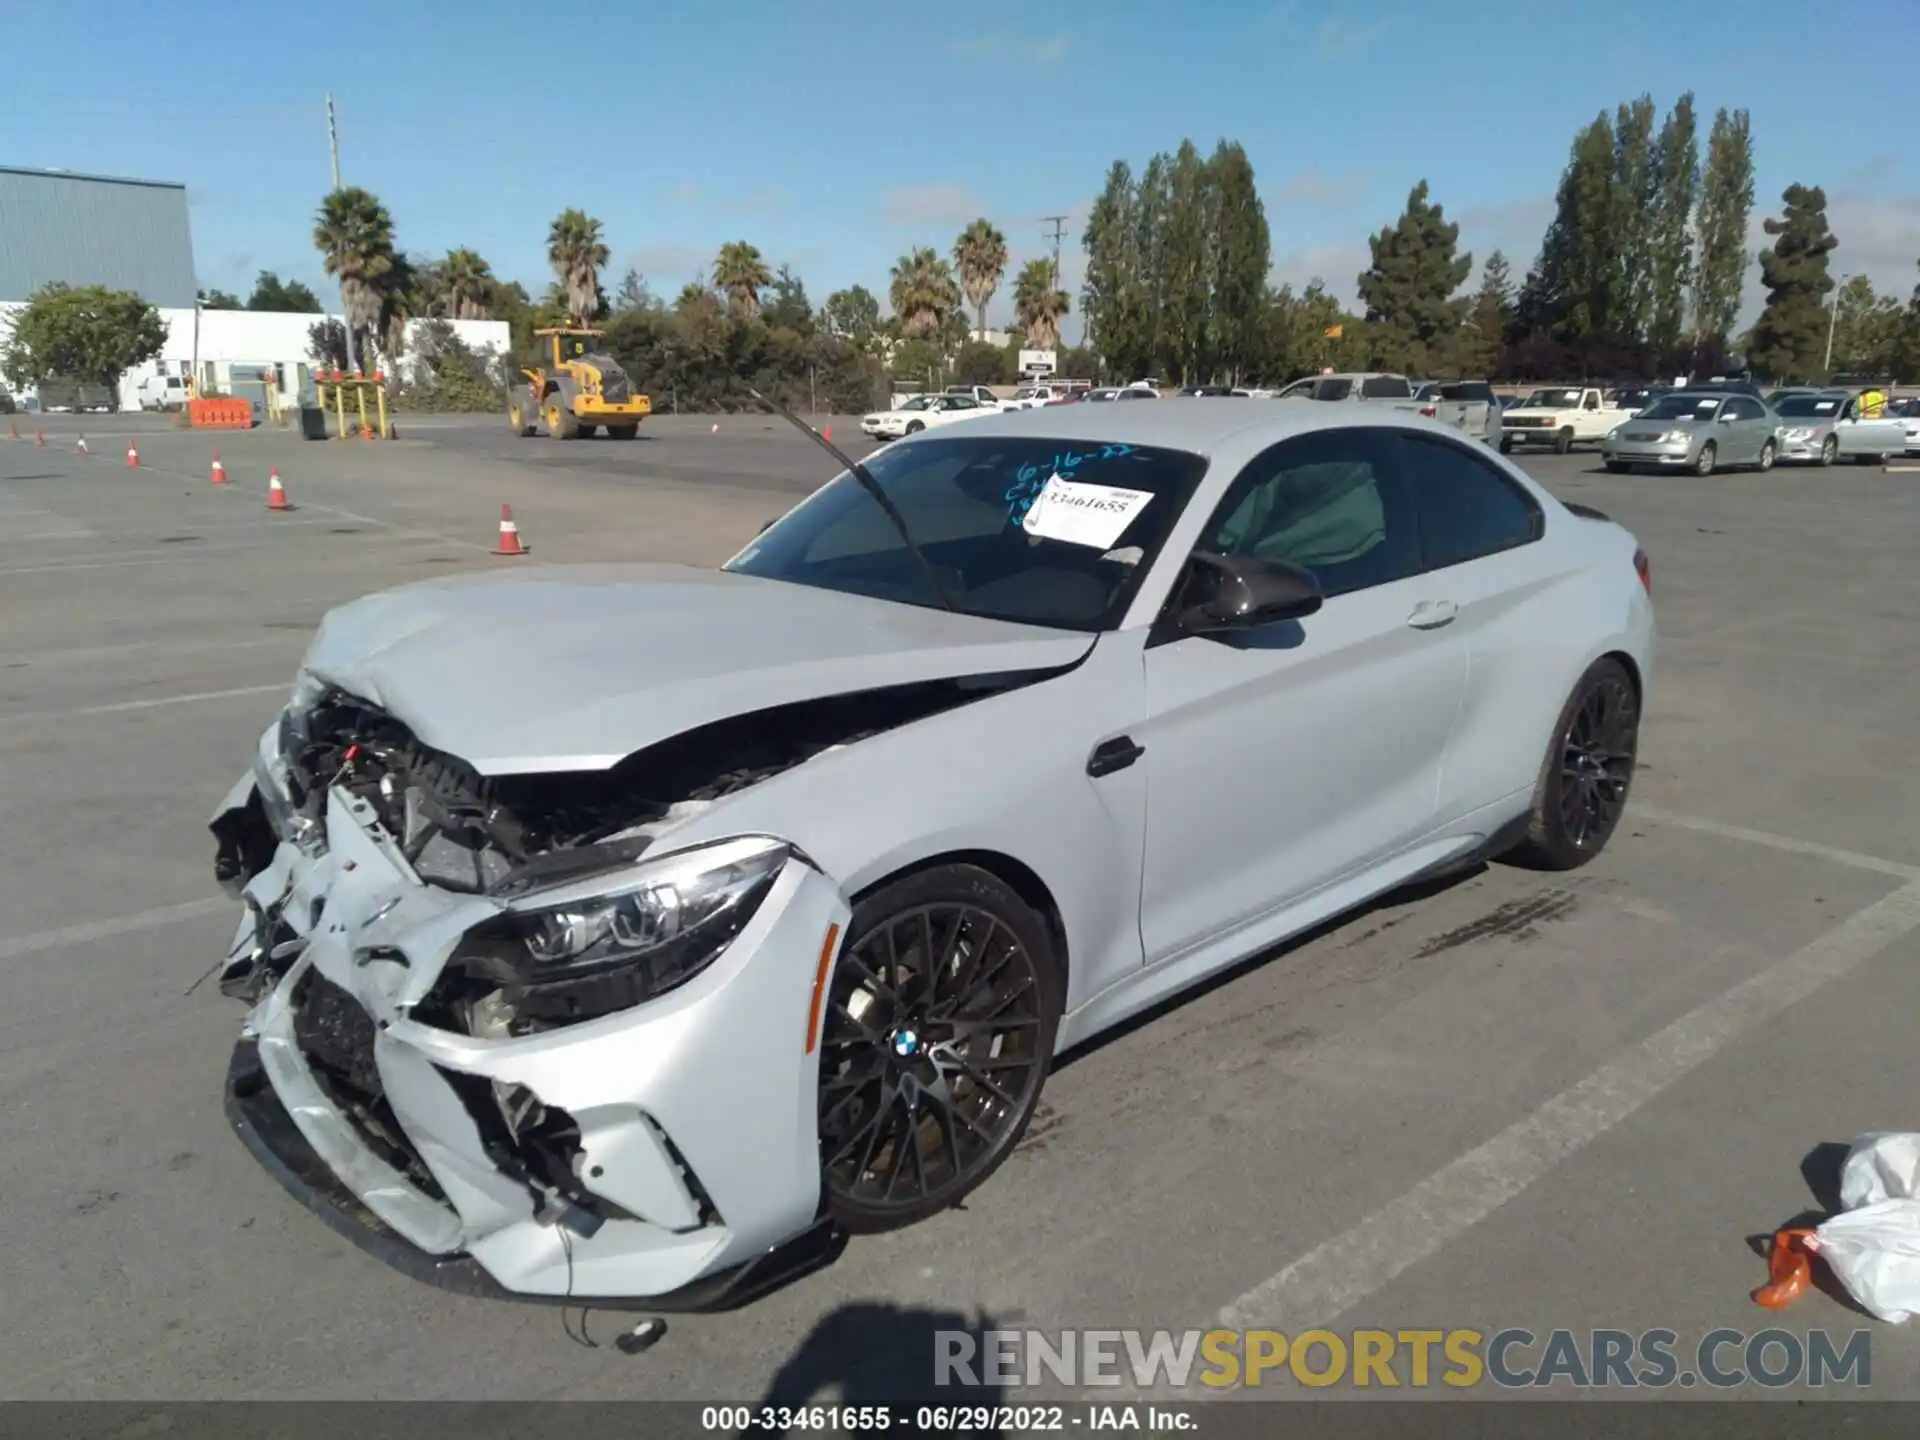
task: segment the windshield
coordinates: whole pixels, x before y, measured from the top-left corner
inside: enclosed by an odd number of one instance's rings
[[[1081,631],[1109,630],[1116,625],[1206,466],[1200,456],[1166,449],[1021,437],[939,437],[880,452],[866,466],[897,507],[957,611],[989,618]],[[927,607],[939,606],[925,575],[878,504],[851,474],[843,473],[783,518],[725,566],[728,571]]]
[[[1671,395],[1661,399],[1642,412],[1638,418],[1649,419],[1695,419],[1712,418],[1722,403],[1720,395]]]
[[[1783,398],[1777,405],[1777,411],[1782,417],[1832,419],[1840,413],[1841,397],[1802,394]]]
[[[1555,409],[1576,408],[1580,405],[1583,392],[1577,389],[1552,389],[1534,392],[1521,402],[1523,408],[1550,408]]]

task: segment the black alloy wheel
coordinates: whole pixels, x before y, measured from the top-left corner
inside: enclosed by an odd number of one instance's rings
[[[1600,854],[1615,831],[1626,804],[1634,772],[1640,714],[1639,699],[1631,677],[1620,661],[1605,657],[1588,668],[1563,710],[1537,788],[1526,838],[1513,854],[1515,859],[1534,868],[1561,871],[1579,868]]]
[[[893,882],[857,905],[829,987],[820,1047],[818,1122],[823,1181],[829,1213],[849,1232],[869,1233],[905,1227],[956,1204],[992,1174],[1017,1145],[1034,1113],[1051,1059],[1062,1003],[1059,973],[1046,923],[997,877],[978,867],[950,864]]]

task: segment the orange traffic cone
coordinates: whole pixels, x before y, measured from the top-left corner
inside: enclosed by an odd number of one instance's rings
[[[270,468],[267,509],[277,511],[287,511],[295,508],[290,503],[276,467]]]
[[[46,444],[43,430],[36,428],[35,441],[36,448],[45,448]]]
[[[140,468],[140,461],[136,445],[130,441],[127,451],[126,460],[126,468]]]
[[[217,449],[213,453],[211,467],[211,483],[215,485],[222,485],[227,483],[227,477]]]
[[[830,443],[831,441],[831,426],[823,428],[822,435],[823,439]]]
[[[16,421],[10,418],[8,424],[8,440],[17,440],[21,438],[18,430]]]
[[[503,503],[501,507],[498,544],[491,553],[498,556],[519,556],[529,553],[528,548],[521,543],[517,527],[509,505]]]

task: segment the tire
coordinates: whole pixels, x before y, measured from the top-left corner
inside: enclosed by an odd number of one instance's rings
[[[547,429],[549,438],[557,440],[573,440],[579,438],[580,428],[579,421],[558,390],[547,393],[543,401],[542,416]]]
[[[1609,460],[1605,462],[1605,469],[1611,474],[1624,474],[1629,472],[1631,467],[1627,462]]]
[[[909,436],[923,431],[925,427],[923,423],[916,420],[909,423],[905,428],[904,434]]]
[[[1640,707],[1632,679],[1621,662],[1606,656],[1587,668],[1560,713],[1539,776],[1525,837],[1508,858],[1535,870],[1566,871],[1582,867],[1602,852],[1624,811],[1634,775]]]
[[[1777,453],[1775,443],[1770,437],[1762,446],[1756,465],[1757,470],[1761,473],[1767,473],[1773,468]]]
[[[1553,448],[1556,454],[1563,455],[1570,453],[1574,442],[1573,431],[1569,428],[1562,428],[1555,437]]]
[[[857,903],[828,990],[821,1031],[817,1112],[823,1194],[831,1218],[848,1233],[875,1233],[907,1227],[959,1203],[989,1177],[1016,1148],[1034,1114],[1051,1060],[1064,997],[1063,976],[1046,922],[998,877],[976,866],[949,863],[891,882]],[[990,1018],[967,1021],[969,1010]]]
[[[1503,434],[1499,441],[1499,450],[1502,455],[1511,454],[1514,448],[1514,443],[1512,438]]]
[[[638,429],[638,424],[624,424],[620,425],[608,425],[605,430],[610,439],[625,441],[630,441],[636,438]]]
[[[1838,444],[1836,436],[1829,435],[1823,443],[1818,459],[1818,464],[1822,467],[1830,467],[1836,463],[1838,456]]]
[[[535,434],[535,426],[528,420],[529,408],[527,402],[518,398],[508,400],[507,414],[510,430],[517,437],[524,438]]]
[[[1701,477],[1713,476],[1717,467],[1717,448],[1714,442],[1710,441],[1704,444],[1692,467],[1693,473]]]

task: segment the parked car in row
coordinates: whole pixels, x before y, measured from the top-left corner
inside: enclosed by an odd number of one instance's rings
[[[1601,442],[1629,413],[1606,403],[1603,392],[1598,388],[1556,387],[1534,391],[1519,405],[1502,410],[1499,446],[1502,453],[1511,453],[1514,449],[1549,446],[1557,453],[1566,454],[1576,445]]]
[[[1778,411],[1780,458],[1783,462],[1829,466],[1843,459],[1853,463],[1881,463],[1889,456],[1903,453],[1909,442],[1908,422],[1900,417],[1862,418],[1860,393],[1847,390],[1832,390],[1791,395],[1781,400]]]
[[[1777,418],[1761,399],[1748,395],[1713,392],[1680,391],[1665,395],[1602,438],[1601,451],[1606,470],[1622,474],[1638,468],[1687,471],[1704,477],[1722,468],[1751,465],[1764,473],[1781,457]]]
[[[881,440],[897,439],[929,429],[1000,413],[999,406],[985,404],[967,394],[916,395],[904,401],[896,408],[867,415],[861,420],[861,430],[871,438]]]

